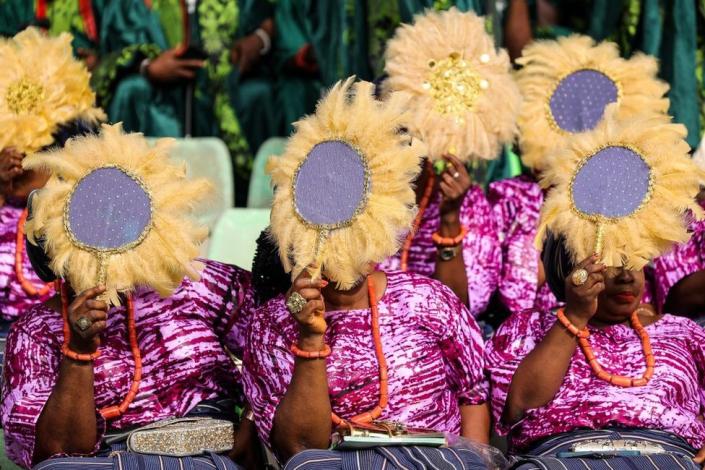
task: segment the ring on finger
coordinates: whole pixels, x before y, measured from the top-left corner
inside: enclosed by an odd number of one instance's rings
[[[457,171],[455,172],[454,172],[452,176],[454,179],[458,179],[460,175],[461,174]]]
[[[589,275],[588,271],[582,268],[576,270],[572,273],[571,278],[572,283],[576,286],[582,286],[587,282]]]
[[[307,303],[306,299],[302,295],[297,292],[293,292],[289,297],[286,302],[286,306],[290,313],[295,315],[299,313],[303,310]]]
[[[75,323],[77,327],[80,331],[85,331],[89,329],[91,327],[92,323],[90,319],[84,316],[82,316],[77,319]]]

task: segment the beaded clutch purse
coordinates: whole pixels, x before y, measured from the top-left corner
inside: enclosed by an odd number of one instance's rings
[[[207,418],[177,418],[160,421],[137,429],[129,433],[126,442],[129,451],[138,453],[181,457],[199,455],[208,452],[222,453],[231,450],[234,445],[234,426],[230,421]]]
[[[448,444],[445,434],[425,429],[412,429],[400,423],[385,421],[375,421],[371,423],[347,423],[338,427],[332,438],[332,448],[339,450],[352,449],[360,449],[384,446],[418,446],[441,447]]]

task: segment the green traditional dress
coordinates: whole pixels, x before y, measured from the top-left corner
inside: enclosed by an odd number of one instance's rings
[[[200,0],[190,21],[192,41],[206,51],[209,57],[205,68],[197,73],[193,103],[192,136],[218,136],[224,140],[231,153],[235,171],[237,203],[243,205],[252,164],[252,148],[256,149],[265,138],[277,132],[271,86],[264,77],[240,79],[238,69],[230,63],[230,49],[237,38],[256,29],[266,16],[271,4],[260,0]],[[101,51],[104,56],[100,66],[94,75],[94,83],[100,102],[113,122],[122,121],[127,131],[141,131],[149,136],[183,136],[186,105],[186,87],[182,85],[156,87],[139,73],[139,64],[146,58],[154,58],[163,51],[181,45],[184,35],[182,18],[184,14],[179,0],[152,0],[150,7],[144,0],[111,1],[105,10],[101,32]],[[243,24],[244,20],[253,24]]]
[[[70,32],[73,36],[73,51],[84,50],[98,51],[98,31],[105,4],[108,0],[94,0],[90,1],[74,0],[0,0],[0,36],[11,37],[27,27],[33,25],[47,27],[50,34],[57,35],[63,32]]]
[[[382,74],[384,65],[383,61],[385,44],[400,24],[413,21],[413,16],[428,8],[440,10],[455,6],[464,11],[471,10],[483,14],[486,0],[345,0],[333,1],[299,0],[278,0],[275,15],[278,32],[278,39],[275,46],[279,66],[277,86],[278,107],[284,114],[282,120],[286,123],[291,123],[312,112],[322,91],[341,79],[354,75],[363,80],[373,80]],[[307,44],[313,48],[319,67],[319,77],[315,78],[297,75],[284,66]]]

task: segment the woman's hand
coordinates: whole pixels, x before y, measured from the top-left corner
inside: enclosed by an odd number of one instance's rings
[[[324,316],[325,310],[325,305],[321,290],[329,283],[323,279],[313,280],[310,275],[308,269],[305,269],[295,280],[290,290],[288,298],[297,293],[307,302],[301,311],[297,312],[291,312],[299,327],[299,331],[301,342],[308,338],[321,338],[325,332],[327,327]]]
[[[10,195],[14,180],[23,174],[22,163],[23,155],[12,147],[8,147],[0,151],[0,187],[1,193],[5,196]]]
[[[582,322],[586,323],[594,316],[597,311],[599,294],[605,289],[605,283],[604,274],[606,267],[599,262],[599,255],[593,255],[582,261],[575,269],[565,280],[566,302],[566,306],[565,311],[566,315],[578,317]],[[587,280],[583,283],[577,286],[573,275],[581,270],[587,271]]]
[[[458,214],[465,196],[471,185],[471,181],[465,165],[452,155],[448,154],[443,157],[446,162],[446,167],[441,176],[439,187],[442,195],[442,201],[440,207],[441,218],[451,218],[453,222],[457,222]]]
[[[181,48],[173,48],[164,52],[151,61],[146,70],[147,77],[151,82],[159,84],[173,83],[179,81],[189,81],[195,78],[197,70],[204,66],[204,61],[197,59],[184,59],[178,56],[181,52]]]
[[[79,353],[92,353],[96,351],[100,343],[99,335],[104,331],[107,325],[107,316],[108,304],[96,298],[106,291],[104,287],[96,287],[87,290],[78,295],[70,305],[68,309],[68,320],[71,330],[71,340],[69,346],[72,351]]]
[[[245,75],[252,71],[259,63],[262,58],[261,52],[264,46],[264,44],[257,34],[251,34],[242,38],[236,42],[231,51],[231,61],[234,65],[238,65],[241,75]]]

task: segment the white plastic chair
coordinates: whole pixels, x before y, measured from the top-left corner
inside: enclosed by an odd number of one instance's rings
[[[208,253],[208,258],[214,260],[236,265],[247,270],[251,270],[253,260],[256,249],[256,241],[262,231],[270,224],[270,209],[232,208],[224,213],[216,225],[211,238]]]
[[[213,183],[214,189],[213,197],[197,208],[196,212],[198,220],[209,227],[212,232],[221,215],[228,209],[234,206],[234,187],[232,163],[229,152],[223,141],[217,138],[207,137],[205,138],[176,138],[176,144],[171,153],[171,157],[176,161],[184,161],[187,165],[187,173],[190,178],[207,178]],[[157,138],[150,137],[148,141],[155,142]]]

